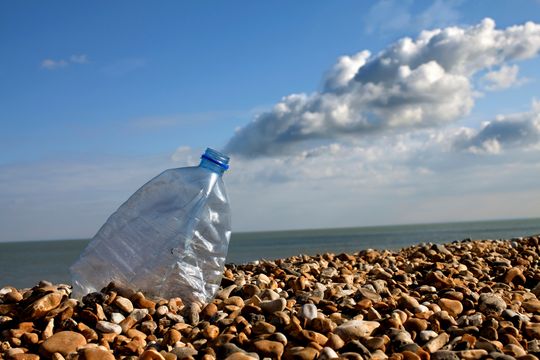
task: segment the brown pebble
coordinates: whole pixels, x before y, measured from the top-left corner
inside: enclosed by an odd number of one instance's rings
[[[39,360],[40,358],[38,355],[29,353],[18,353],[20,354],[15,354],[11,356],[10,357],[11,360]]]
[[[208,339],[211,340],[212,340],[218,337],[220,332],[219,327],[218,327],[214,325],[209,325],[203,329],[203,336]]]
[[[301,334],[306,340],[314,342],[320,345],[324,345],[327,343],[328,339],[327,337],[320,333],[314,331],[306,330],[302,330]]]
[[[436,337],[427,342],[424,346],[424,347],[428,352],[433,353],[442,348],[449,341],[450,337],[447,333],[441,333]]]
[[[504,280],[506,284],[515,283],[520,283],[522,284],[526,282],[526,279],[521,268],[517,267],[512,267],[514,268],[509,269],[504,278]]]
[[[236,352],[226,357],[225,360],[258,360],[258,358],[253,357],[247,354],[240,352]]]
[[[536,299],[532,299],[522,303],[522,307],[528,312],[535,313],[539,313],[540,311],[540,300]]]
[[[39,339],[39,338],[38,334],[34,333],[24,333],[21,338],[22,341],[27,344],[33,345],[38,343]]]
[[[37,319],[43,317],[50,311],[54,309],[59,306],[63,297],[62,293],[53,292],[42,297],[35,301],[27,307],[24,311],[25,315],[29,318],[33,319]]]
[[[331,334],[328,336],[328,340],[326,344],[325,345],[333,349],[334,350],[338,350],[342,348],[345,344],[344,340],[338,335],[336,334]]]
[[[165,360],[165,358],[158,352],[154,350],[150,349],[145,351],[140,355],[139,360]]]
[[[15,289],[11,289],[13,290],[9,292],[5,295],[4,296],[4,301],[7,303],[16,303],[22,300],[23,298],[22,294],[17,290]]]
[[[525,332],[526,334],[534,339],[540,339],[540,323],[527,323],[525,327]]]
[[[163,339],[163,344],[172,346],[181,339],[182,336],[179,331],[178,331],[174,329],[170,329],[164,334]]]
[[[99,348],[89,348],[79,351],[79,360],[113,360],[115,359],[114,355],[110,352]]]
[[[84,336],[79,333],[74,332],[70,331],[62,331],[53,335],[42,343],[40,349],[47,354],[50,355],[57,352],[65,356],[71,352],[76,351],[78,347],[86,344],[87,342]]]
[[[204,320],[208,320],[214,316],[218,311],[218,310],[217,306],[213,303],[209,303],[203,308],[200,314],[200,317]]]
[[[409,331],[414,331],[418,333],[427,329],[428,327],[428,323],[426,320],[422,319],[414,318],[410,318],[404,323],[404,327]]]
[[[403,360],[421,360],[420,356],[415,353],[411,351],[406,350],[401,353],[403,356]]]
[[[309,347],[302,348],[300,347],[292,347],[294,348],[290,348],[285,352],[284,359],[285,360],[313,360],[317,358],[320,352],[313,348]]]
[[[275,358],[280,359],[284,351],[284,347],[282,343],[274,341],[264,340],[254,341],[253,346],[255,350],[263,355],[263,356],[267,356]]]
[[[117,296],[114,301],[114,305],[118,308],[124,312],[129,314],[130,313],[134,310],[134,307],[131,301],[131,300],[128,299],[121,296]]]
[[[441,298],[439,301],[439,305],[443,311],[447,311],[450,316],[456,317],[463,312],[463,306],[461,302],[457,300],[449,299],[445,298]]]
[[[155,309],[156,303],[150,300],[145,298],[145,296],[140,292],[138,292],[129,299],[140,308],[151,309]]]

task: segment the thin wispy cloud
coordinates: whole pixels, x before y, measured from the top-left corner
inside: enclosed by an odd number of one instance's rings
[[[49,70],[54,70],[67,67],[73,64],[85,64],[89,63],[88,56],[85,54],[74,54],[65,59],[55,59],[47,58],[41,61],[41,68]]]
[[[68,66],[68,62],[64,60],[62,60],[44,59],[41,63],[41,67],[48,70],[52,70],[64,67]]]
[[[246,157],[273,156],[294,153],[314,142],[365,138],[371,136],[400,133],[427,128],[437,128],[455,123],[469,114],[475,103],[477,76],[496,67],[504,68],[508,63],[536,57],[540,50],[540,25],[532,22],[497,30],[494,20],[486,19],[477,25],[466,27],[450,27],[423,31],[414,39],[406,37],[392,44],[374,56],[365,50],[354,55],[341,57],[327,77],[323,90],[311,94],[301,93],[286,96],[269,111],[260,115],[250,123],[237,131],[224,148],[228,152]],[[514,68],[510,67],[509,75],[499,76],[499,86],[511,84]]]

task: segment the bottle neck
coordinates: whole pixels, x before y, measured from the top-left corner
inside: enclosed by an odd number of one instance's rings
[[[220,175],[221,176],[229,167],[228,162],[229,164],[229,157],[211,148],[207,148],[205,152],[201,157],[201,162],[199,166],[210,170]]]
[[[203,157],[200,162],[199,167],[205,168],[210,170],[220,175],[221,177],[226,170],[220,165],[214,162],[210,159]]]

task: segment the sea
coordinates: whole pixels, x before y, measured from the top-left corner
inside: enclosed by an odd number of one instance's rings
[[[264,259],[269,260],[302,254],[313,255],[329,252],[336,253],[353,253],[367,248],[395,250],[420,243],[444,243],[469,239],[507,239],[540,234],[540,219],[529,219],[464,222],[362,227],[280,231],[233,233],[226,262],[239,264]],[[0,288],[9,285],[21,288],[34,286],[42,279],[58,283],[69,283],[69,267],[78,257],[90,240],[74,240],[50,240],[0,243]]]

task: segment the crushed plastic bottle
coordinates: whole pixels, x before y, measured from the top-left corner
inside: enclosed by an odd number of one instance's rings
[[[202,156],[200,166],[168,169],[144,185],[113,213],[94,237],[76,262],[70,268],[75,297],[79,298],[88,293],[100,290],[110,282],[142,291],[149,296],[167,298],[179,296],[185,301],[208,302],[213,298],[220,284],[231,233],[229,203],[222,176],[228,168],[229,157],[209,148]]]

